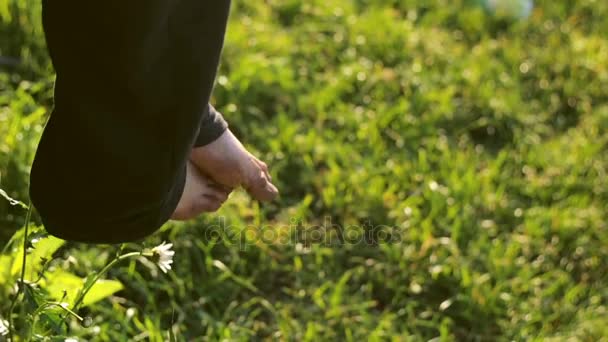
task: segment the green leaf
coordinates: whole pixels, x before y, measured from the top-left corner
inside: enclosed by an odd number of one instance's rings
[[[9,1],[2,1],[0,4],[0,19],[9,23],[12,21],[12,17],[11,12],[9,6]]]
[[[73,274],[60,269],[58,269],[50,273],[47,274],[46,284],[46,288],[52,298],[57,300],[61,300],[66,292],[66,297],[62,300],[69,303],[74,301],[85,284],[85,279],[79,277]],[[83,305],[86,306],[93,304],[108,297],[124,288],[123,284],[120,281],[99,279],[92,287],[83,300]]]
[[[57,335],[63,333],[62,324],[62,317],[63,311],[60,311],[56,308],[52,308],[52,310],[44,311],[40,316],[40,320],[43,326],[50,329]]]
[[[59,269],[57,269],[52,272],[46,273],[45,287],[49,294],[53,299],[60,300],[64,302],[68,302],[76,297],[77,293],[84,283],[83,279],[66,271]],[[64,294],[67,294],[63,300]]]
[[[44,260],[49,260],[58,249],[65,244],[65,241],[51,236],[40,238],[33,238],[32,240],[33,250],[27,255],[26,266],[26,271],[25,280],[34,280],[38,278],[38,272],[41,271],[44,264]],[[22,268],[23,249],[19,248],[18,252],[14,256],[11,272],[12,276],[19,274]]]
[[[352,271],[347,271],[342,275],[340,279],[335,286],[335,287],[330,299],[331,309],[330,307],[330,312],[337,311],[339,312],[339,306],[343,303],[345,298],[344,291],[349,280],[352,274]]]
[[[124,288],[123,284],[121,282],[114,280],[109,280],[99,279],[87,294],[83,301],[83,305],[87,306],[95,303],[110,296]]]
[[[9,273],[11,263],[12,261],[12,257],[5,255],[0,255],[0,285],[4,285],[10,277],[10,271]]]

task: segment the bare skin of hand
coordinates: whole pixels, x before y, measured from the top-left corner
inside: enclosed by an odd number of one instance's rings
[[[187,171],[185,187],[177,207],[171,218],[174,220],[187,220],[192,219],[205,212],[216,212],[227,199],[231,190],[214,182],[208,177],[201,173],[193,163],[189,161],[187,167]]]
[[[200,170],[216,182],[231,189],[241,186],[254,198],[261,201],[270,201],[274,199],[278,196],[278,189],[271,183],[272,179],[269,173],[267,165],[251,154],[245,148],[228,128],[218,139],[207,145],[193,149],[190,158],[191,162]]]

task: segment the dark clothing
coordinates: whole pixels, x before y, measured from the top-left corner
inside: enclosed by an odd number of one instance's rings
[[[43,24],[49,50],[57,75],[55,87],[55,105],[37,151],[31,174],[31,198],[48,232],[64,239],[96,243],[116,243],[140,239],[152,233],[168,220],[175,209],[183,191],[187,160],[192,147],[205,145],[217,139],[225,130],[227,126],[221,115],[208,104],[222,47],[231,0],[107,0],[99,1],[65,0],[43,0]]]

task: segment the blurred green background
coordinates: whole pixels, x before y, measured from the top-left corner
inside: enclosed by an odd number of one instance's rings
[[[83,311],[90,324],[72,327],[71,334],[86,340],[164,340],[171,328],[179,340],[225,340],[466,341],[529,340],[608,341],[608,177],[608,2],[599,0],[539,1],[527,20],[493,16],[474,1],[356,0],[266,0],[234,3],[213,103],[224,113],[235,133],[269,165],[283,195],[274,204],[261,206],[238,192],[220,212],[186,224],[169,224],[144,243],[151,246],[167,239],[176,245],[175,270],[165,276],[135,261],[111,270],[108,278],[120,280],[125,289]],[[40,25],[39,0],[0,0],[0,186],[8,195],[27,203],[29,169],[40,133],[52,105],[53,74]],[[101,267],[114,251],[111,247],[69,243],[57,251],[54,266],[83,276]],[[25,211],[0,198],[0,246],[24,223]],[[0,313],[8,310],[10,285],[0,287]],[[343,231],[366,241],[339,240]],[[73,199],[56,196],[68,206]],[[319,241],[318,236],[332,237],[333,241]]]

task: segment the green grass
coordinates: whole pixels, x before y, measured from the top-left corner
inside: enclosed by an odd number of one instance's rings
[[[68,335],[90,340],[118,341],[139,338],[162,342],[173,330],[177,340],[248,340],[252,339],[378,341],[492,341],[501,340],[608,341],[608,176],[608,3],[601,1],[538,1],[530,19],[517,21],[492,17],[472,1],[354,0],[270,0],[263,2],[235,2],[214,101],[239,137],[269,163],[282,195],[279,201],[262,207],[238,192],[220,212],[186,224],[170,224],[143,243],[149,247],[166,240],[175,243],[175,270],[166,275],[134,259],[110,270],[107,278],[121,281],[125,289],[79,312],[93,320],[84,327],[73,321]],[[38,1],[11,0],[0,6],[0,56],[21,57],[21,65],[0,70],[0,187],[13,197],[27,203],[28,172],[39,135],[52,102],[52,74],[39,26]],[[82,277],[102,267],[115,254],[115,248],[67,243],[56,251],[50,268],[63,269]],[[6,241],[24,223],[25,211],[0,199],[0,241]],[[0,316],[7,317],[11,284],[0,286]],[[320,234],[332,241],[319,241]]]

